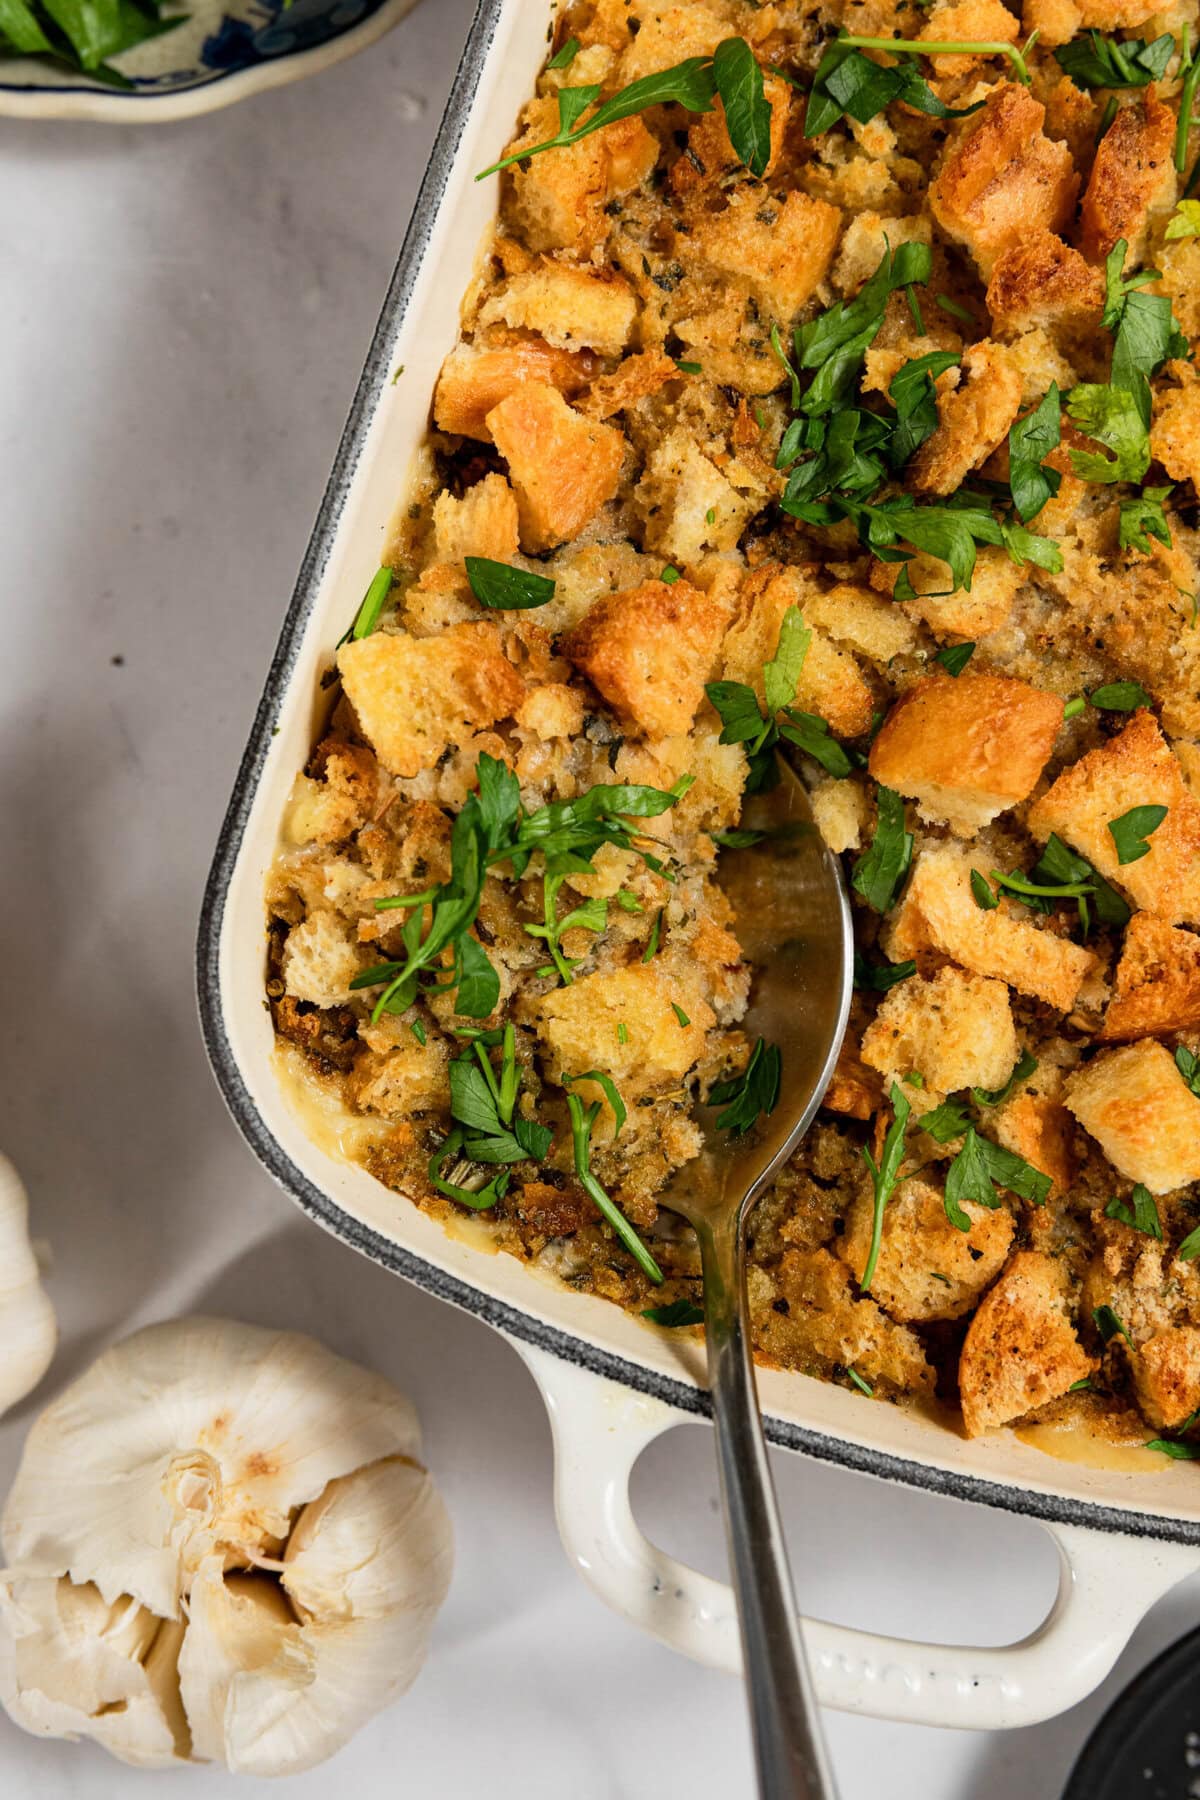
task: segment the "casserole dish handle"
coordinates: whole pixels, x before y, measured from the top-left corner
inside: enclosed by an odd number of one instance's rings
[[[909,1723],[962,1728],[993,1729],[1028,1725],[1062,1712],[1090,1693],[1107,1675],[1140,1620],[1163,1593],[1200,1566],[1200,1550],[1184,1545],[1040,1521],[1056,1542],[1060,1561],[1059,1590],[1047,1619],[1019,1644],[995,1647],[930,1645],[808,1619],[802,1621],[818,1695],[823,1705]],[[668,1646],[707,1665],[741,1672],[735,1600],[730,1587],[674,1559],[646,1537],[634,1518],[628,1489],[633,1468],[642,1452],[658,1435],[694,1417],[516,1339],[512,1340],[544,1395],[555,1441],[555,1512],[564,1547],[579,1573],[608,1605]]]

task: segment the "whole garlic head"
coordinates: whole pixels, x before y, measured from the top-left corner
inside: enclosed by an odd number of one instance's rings
[[[0,1414],[36,1387],[52,1359],[57,1339],[55,1313],[41,1285],[37,1263],[28,1232],[28,1203],[25,1189],[10,1159],[0,1153]]]
[[[452,1539],[446,1511],[417,1455],[420,1435],[412,1405],[388,1383],[306,1338],[210,1318],[149,1327],[109,1351],[34,1424],[0,1527],[9,1568],[0,1587],[0,1699],[16,1722],[41,1735],[92,1737],[126,1761],[154,1767],[180,1760],[216,1760],[237,1771],[266,1775],[303,1771],[326,1758],[415,1679],[451,1573]]]

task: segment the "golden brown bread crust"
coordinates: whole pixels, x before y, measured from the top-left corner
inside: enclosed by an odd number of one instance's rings
[[[1120,238],[1127,242],[1133,261],[1141,260],[1149,214],[1153,208],[1168,210],[1175,196],[1176,180],[1172,156],[1176,123],[1173,109],[1159,101],[1153,83],[1142,100],[1120,109],[1097,148],[1092,170],[1080,208],[1080,249],[1090,262],[1102,261]]]
[[[1023,1415],[1067,1393],[1073,1383],[1087,1377],[1097,1365],[1079,1343],[1068,1317],[1068,1280],[1059,1260],[1033,1251],[1019,1251],[980,1304],[966,1333],[959,1364],[959,1387],[967,1436],[976,1436]]]
[[[1125,933],[1121,957],[1116,970],[1112,997],[1098,1035],[1104,1041],[1124,1040],[1200,1029],[1200,938],[1195,933],[1171,927],[1147,912],[1135,914]]]

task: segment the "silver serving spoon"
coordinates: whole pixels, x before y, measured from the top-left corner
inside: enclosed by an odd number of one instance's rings
[[[760,1794],[768,1800],[837,1800],[799,1629],[792,1581],[763,1435],[746,1318],[744,1248],[746,1218],[810,1125],[833,1068],[849,1011],[853,958],[849,907],[838,864],[815,829],[805,789],[782,759],[778,786],[746,803],[742,824],[769,834],[752,848],[723,852],[719,880],[736,909],[736,931],[755,978],[744,1028],[752,1043],[760,1036],[782,1053],[779,1095],[775,1110],[739,1139],[716,1127],[717,1107],[697,1109],[706,1148],[679,1171],[659,1201],[695,1227],[702,1255],[707,1359],[731,1569],[736,1594]]]

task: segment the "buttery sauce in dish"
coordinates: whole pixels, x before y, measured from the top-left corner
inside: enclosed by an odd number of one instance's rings
[[[749,1290],[757,1356],[884,1400],[951,1406],[971,1436],[1010,1424],[1048,1453],[1133,1469],[1191,1460],[1200,1390],[1200,653],[1196,480],[1200,479],[1200,202],[1192,201],[1195,8],[1132,7],[1118,39],[1094,31],[1093,0],[894,5],[586,0],[561,16],[545,71],[498,163],[500,218],[436,387],[429,435],[380,570],[337,652],[334,712],[296,786],[268,888],[270,998],[285,1078],[320,1117],[320,1136],[411,1204],[667,1329],[694,1330],[700,1303],[697,1247],[655,1197],[697,1150],[696,1096],[715,1096],[727,1131],[746,1130],[775,1103],[779,1052],[740,1030],[749,981],[717,864],[779,745],[804,768],[821,834],[847,862],[860,949],[852,1024],[818,1122],[751,1222]]]

